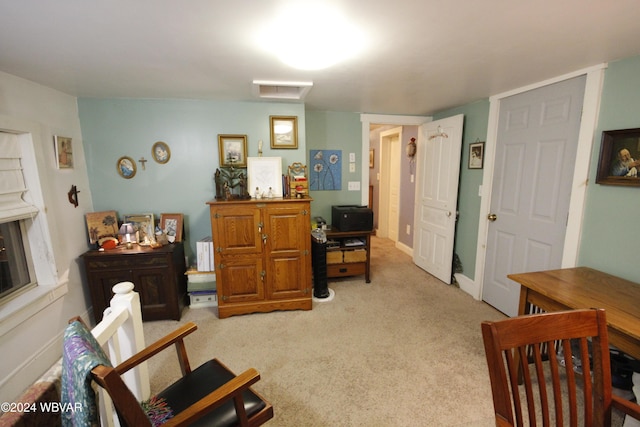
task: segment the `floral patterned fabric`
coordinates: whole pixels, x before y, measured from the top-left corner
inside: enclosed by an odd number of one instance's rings
[[[141,402],[141,405],[143,409],[153,426],[154,427],[158,427],[165,423],[168,419],[173,417],[172,409],[168,406],[164,398],[159,398],[156,396],[152,396],[149,400]]]
[[[89,330],[80,321],[73,321],[66,329],[64,335],[62,373],[61,399],[62,407],[62,425],[72,427],[99,426],[98,412],[96,404],[95,394],[91,386],[91,370],[98,365],[112,366],[110,362],[102,349]]]

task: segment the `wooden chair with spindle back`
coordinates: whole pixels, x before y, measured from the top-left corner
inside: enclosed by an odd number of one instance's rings
[[[602,427],[611,425],[612,408],[616,407],[636,419],[640,419],[640,406],[612,394],[609,346],[605,311],[601,309],[587,309],[526,315],[498,321],[485,321],[481,325],[490,378],[497,426],[552,425],[562,426],[568,420],[570,426],[577,426],[581,419],[584,426]],[[580,359],[581,366],[575,364]]]

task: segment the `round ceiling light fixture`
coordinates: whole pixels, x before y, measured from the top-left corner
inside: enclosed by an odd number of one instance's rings
[[[327,68],[333,65],[355,56],[365,48],[365,38],[363,32],[350,22],[336,9],[322,3],[308,3],[303,4],[295,4],[282,11],[277,17],[258,37],[263,48],[273,53],[286,64],[295,68],[305,70],[315,70]]]

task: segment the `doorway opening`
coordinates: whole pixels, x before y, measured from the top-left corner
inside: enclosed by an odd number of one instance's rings
[[[380,155],[380,162],[378,194],[379,204],[378,212],[379,216],[378,225],[376,234],[380,237],[388,238],[397,244],[399,237],[400,213],[400,148],[400,141],[402,141],[403,127],[394,127],[394,128],[381,132],[379,137]]]
[[[362,130],[362,189],[362,200],[361,204],[370,206],[374,212],[374,229],[378,236],[382,221],[386,224],[386,234],[384,238],[388,238],[388,228],[389,183],[386,177],[390,174],[380,171],[385,160],[391,160],[389,152],[384,156],[381,141],[381,133],[390,132],[385,137],[388,141],[382,144],[392,144],[393,134],[399,132],[392,129],[400,128],[401,132],[398,138],[397,152],[398,160],[392,162],[399,164],[394,175],[400,182],[393,185],[399,189],[399,220],[393,222],[397,223],[398,236],[395,241],[395,246],[412,257],[413,233],[413,206],[415,195],[415,187],[414,178],[415,168],[411,166],[409,158],[405,155],[405,144],[413,137],[418,138],[419,126],[432,121],[432,117],[414,116],[400,116],[361,114]],[[386,194],[386,201],[381,199],[382,193]],[[380,189],[382,185],[387,185],[386,191]],[[383,204],[386,209],[380,210]],[[383,220],[385,214],[387,219]]]

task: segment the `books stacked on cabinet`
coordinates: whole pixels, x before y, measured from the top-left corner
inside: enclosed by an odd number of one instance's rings
[[[215,270],[213,245],[212,236],[207,237],[203,238],[196,242],[197,270],[201,272],[210,272]]]
[[[191,308],[214,307],[218,305],[217,298],[216,277],[215,272],[206,272],[194,270],[190,270],[186,272],[188,278],[187,285],[187,291],[189,295]]]
[[[298,162],[296,162],[288,167],[288,173],[283,176],[283,187],[284,197],[293,198],[303,198],[309,196],[309,187],[307,170],[307,166]]]
[[[196,242],[196,254],[197,258],[196,269],[191,269],[186,272],[188,278],[187,285],[187,291],[189,295],[191,308],[212,307],[217,305],[217,298],[216,281],[213,244],[212,237],[208,236],[201,239]]]

